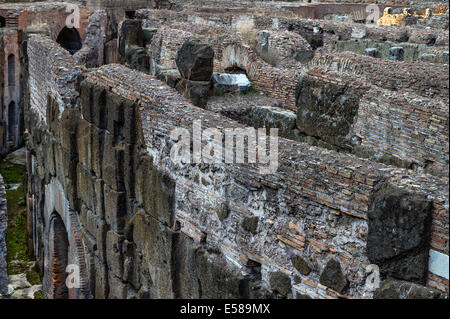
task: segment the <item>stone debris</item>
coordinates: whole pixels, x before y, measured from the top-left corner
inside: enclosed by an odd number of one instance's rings
[[[251,86],[250,82],[245,74],[234,74],[218,73],[214,73],[212,77],[212,82],[215,89],[222,94],[226,93],[235,92],[247,92]]]

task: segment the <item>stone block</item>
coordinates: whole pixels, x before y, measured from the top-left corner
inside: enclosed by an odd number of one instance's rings
[[[211,82],[206,82],[192,81],[181,79],[176,86],[176,90],[186,98],[190,100],[193,105],[203,108],[207,107],[207,102],[209,97],[211,86]]]
[[[442,298],[441,292],[435,289],[428,287],[423,286],[409,282],[389,278],[389,279],[383,281],[378,289],[374,292],[374,299],[435,299]]]
[[[275,272],[270,275],[270,286],[272,290],[277,292],[284,296],[288,296],[292,291],[291,281],[290,277],[286,274],[282,272]]]
[[[142,258],[138,257],[138,262],[146,277],[151,280],[152,285],[149,288],[149,292],[152,298],[173,298],[172,265],[171,261],[172,259],[174,243],[174,237],[179,235],[173,232],[158,221],[151,217],[142,210],[139,210],[135,213],[133,225],[133,239],[136,244],[136,250],[142,254]]]
[[[81,118],[78,123],[77,141],[78,157],[80,163],[86,168],[90,170],[92,161],[91,160],[91,153],[93,148],[92,145],[92,125],[87,121]]]
[[[124,236],[118,234],[113,231],[108,231],[106,237],[106,259],[108,267],[109,273],[114,275],[120,278],[122,278],[123,273],[124,255],[122,251],[122,245],[125,238]]]
[[[302,275],[307,276],[311,271],[311,269],[306,261],[301,257],[297,255],[293,255],[291,258],[292,263],[293,265]]]
[[[154,168],[151,156],[145,155],[140,158],[138,168],[136,180],[137,180],[137,188],[136,193],[138,201],[142,202],[143,207],[148,214],[157,220],[169,226],[173,225],[174,221],[175,193],[175,183],[167,175],[160,172]]]
[[[367,256],[371,262],[379,266],[382,275],[424,284],[428,266],[428,255],[430,235],[432,204],[425,194],[413,193],[396,188],[390,184],[386,184],[376,193],[368,213]]]
[[[404,59],[404,51],[403,47],[391,47],[389,50],[389,60],[398,61],[403,61]]]
[[[341,72],[339,81],[330,81],[315,77],[307,74],[300,77],[296,93],[297,119],[297,127],[300,132],[306,135],[316,137],[327,143],[346,149],[350,147],[351,143],[347,140],[347,136],[359,108],[360,99],[367,89],[365,86],[358,87],[351,85],[355,78],[344,76]],[[327,69],[318,67],[317,72],[327,74]]]
[[[127,284],[122,281],[121,279],[110,273],[109,274],[109,290],[108,299],[126,299],[127,297],[127,293],[128,289]]]
[[[365,50],[365,55],[372,57],[379,58],[380,56],[378,48],[368,48],[366,49]]]
[[[294,112],[276,107],[266,106],[256,106],[251,109],[250,116],[251,125],[256,128],[266,128],[268,134],[270,128],[278,128],[278,136],[286,138],[295,139],[295,133],[297,116]]]
[[[245,217],[242,223],[242,225],[243,229],[253,234],[256,234],[257,232],[258,227],[259,219],[258,217]]]
[[[175,59],[179,71],[183,79],[194,81],[202,81],[209,82],[212,76],[214,65],[213,66],[214,58],[214,50],[210,45],[201,43],[197,41],[186,41],[178,51]]]
[[[124,178],[124,148],[119,146],[116,147],[114,141],[114,136],[107,131],[103,134],[105,135],[104,142],[102,164],[102,176],[104,181],[106,185],[117,191],[125,191]]]
[[[142,28],[142,20],[125,20],[122,24],[120,31],[119,40],[119,53],[123,58],[125,55],[125,51],[128,46],[133,45],[141,47],[145,46],[144,45],[144,32]]]
[[[319,283],[323,285],[332,289],[342,294],[348,286],[348,281],[342,272],[341,267],[339,262],[334,259],[330,259],[326,265],[320,277]]]
[[[104,199],[105,203],[105,218],[106,222],[110,227],[114,231],[122,235],[126,222],[126,196],[124,192],[117,192],[113,190],[109,187],[105,185],[104,189],[105,193]]]

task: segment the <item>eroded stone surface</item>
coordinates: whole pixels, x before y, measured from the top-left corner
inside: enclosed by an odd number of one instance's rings
[[[376,193],[373,203],[369,211],[367,253],[371,262],[378,265],[383,275],[421,283],[425,283],[425,276],[428,266],[428,253],[430,237],[430,229],[432,205],[425,195],[414,194],[400,190],[388,184]]]

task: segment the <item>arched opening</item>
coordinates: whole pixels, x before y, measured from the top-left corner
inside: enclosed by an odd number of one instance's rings
[[[15,137],[16,116],[16,105],[14,101],[13,101],[9,104],[8,109],[8,140],[10,141],[14,141]]]
[[[68,299],[68,289],[66,282],[67,275],[66,270],[68,263],[68,258],[69,244],[67,232],[63,221],[58,213],[53,213],[50,222],[51,248],[50,252],[51,268],[51,289],[50,293],[53,299]]]
[[[6,27],[6,19],[2,16],[0,16],[0,28],[2,28]]]
[[[8,86],[11,88],[15,86],[15,58],[14,54],[10,54],[8,57]]]
[[[136,15],[136,11],[128,10],[126,12],[125,10],[126,18],[129,19],[135,19]]]
[[[80,36],[78,32],[75,28],[70,28],[64,27],[59,34],[56,41],[65,49],[71,53],[72,55],[79,51],[82,47],[82,41]]]

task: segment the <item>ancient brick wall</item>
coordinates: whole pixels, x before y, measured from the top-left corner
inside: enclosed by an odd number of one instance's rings
[[[436,176],[385,165],[374,161],[285,139],[279,139],[279,167],[275,174],[263,175],[256,164],[175,164],[170,160],[171,132],[176,128],[185,128],[192,134],[193,120],[200,120],[204,128],[243,128],[243,126],[219,114],[192,106],[178,93],[153,77],[118,65],[109,65],[83,74],[68,52],[58,46],[47,36],[27,34],[26,97],[27,161],[28,179],[27,199],[29,215],[33,222],[33,244],[40,268],[45,269],[43,285],[47,297],[54,298],[63,295],[61,269],[67,264],[79,265],[81,273],[81,287],[67,292],[70,298],[222,298],[232,297],[267,298],[280,296],[326,298],[372,298],[373,290],[365,284],[369,272],[366,267],[376,258],[383,275],[418,283],[448,294],[448,276],[442,266],[448,258],[448,172]],[[374,75],[367,80],[359,80],[357,84],[366,91],[359,101],[352,131],[360,136],[364,146],[382,153],[387,149],[401,159],[409,159],[442,169],[448,161],[448,109],[440,100],[401,91],[396,94],[368,83],[385,83]],[[212,42],[218,58],[217,68],[236,66],[244,69],[256,85],[284,102],[294,110],[298,75],[309,77],[311,83],[340,85],[356,80],[351,67],[343,73],[324,66],[316,66],[305,75],[296,70],[276,69],[256,57],[256,53],[233,37],[227,42],[218,37]],[[152,43],[154,58],[173,67],[174,54],[189,33],[180,33],[179,29],[160,28]],[[406,218],[405,226],[387,218],[389,225],[377,217],[386,201],[394,210],[380,212]],[[390,239],[392,228],[400,230],[400,236],[389,241],[373,235],[374,229],[382,229]],[[411,223],[420,242],[408,240]],[[328,273],[338,269],[343,275],[330,280]],[[441,94],[441,80],[436,87],[437,95]],[[56,244],[60,238],[68,246]],[[385,71],[376,68],[382,78]]]
[[[296,37],[291,38],[287,38],[286,51],[279,54],[280,66],[273,66],[264,61],[248,44],[248,40],[239,35],[231,35],[229,31],[223,30],[215,35],[203,36],[209,32],[213,32],[212,27],[191,25],[190,32],[181,30],[181,26],[186,26],[183,24],[169,27],[163,27],[158,30],[153,38],[149,49],[153,64],[158,64],[169,69],[176,69],[175,57],[177,52],[185,41],[192,37],[196,37],[212,46],[215,52],[214,63],[214,68],[215,72],[224,72],[228,69],[237,68],[241,69],[246,72],[253,85],[256,89],[264,92],[269,96],[277,99],[285,105],[287,109],[295,110],[295,92],[301,65],[291,57],[287,58],[287,53],[289,42],[293,41],[298,44],[301,43],[298,49],[308,51],[310,50],[309,45]],[[275,43],[284,43],[278,34],[275,34]],[[154,74],[153,69],[149,72]],[[276,44],[272,44],[274,48]]]
[[[62,29],[67,26],[67,19],[73,12],[67,8],[67,4],[60,2],[53,3],[49,2],[44,3],[40,3],[20,11],[18,18],[18,28],[22,30],[26,29],[28,26],[46,24],[50,27],[50,35],[53,40],[56,40]],[[86,29],[89,24],[89,18],[92,13],[90,8],[79,6],[80,21],[80,25],[75,27],[82,40],[84,40],[86,36]]]
[[[21,55],[20,46],[22,35],[18,30],[6,29],[2,33],[1,41],[2,53],[1,60],[2,69],[1,75],[2,91],[0,97],[2,99],[1,116],[4,126],[4,131],[1,132],[2,136],[1,141],[0,152],[4,153],[8,150],[22,143],[21,123],[21,119],[23,115],[22,106],[22,72],[20,62]]]
[[[27,154],[27,165],[28,179],[27,200],[28,214],[33,224],[33,245],[35,256],[44,275],[43,287],[46,298],[57,298],[65,286],[65,270],[68,265],[75,264],[80,268],[80,288],[69,289],[67,296],[74,298],[85,298],[89,296],[83,242],[80,235],[81,229],[78,213],[74,209],[76,200],[76,173],[71,165],[74,157],[73,123],[64,120],[63,110],[74,108],[78,94],[73,87],[80,72],[69,53],[60,47],[48,37],[39,35],[31,35],[27,38],[26,93],[25,117],[26,129],[29,133],[27,143],[29,150]],[[54,244],[60,242],[62,238],[66,238],[68,245],[62,253]],[[63,227],[54,228],[55,216],[62,221]],[[59,259],[61,255],[68,256],[63,260]],[[59,271],[54,271],[57,264]]]
[[[349,73],[336,72],[337,65],[334,70],[323,66],[317,66],[309,69],[300,81],[297,104],[298,110],[298,120],[297,125],[300,130],[308,135],[317,137],[326,142],[353,153],[379,161],[402,167],[425,169],[437,175],[448,174],[448,104],[444,99],[422,97],[404,90],[389,91],[366,83],[361,78]],[[343,106],[333,100],[345,97],[345,101],[352,98],[348,91],[351,90],[360,90],[359,96],[355,97],[353,114],[340,124],[340,117],[347,114]],[[338,86],[332,91],[339,95],[339,88],[347,92],[338,97],[333,97],[331,93],[326,91],[327,87]],[[333,110],[321,108],[324,99],[337,110]],[[400,88],[403,86],[400,78],[394,79]],[[339,128],[341,124],[345,126],[346,131]],[[323,123],[323,119],[329,117],[329,121]],[[304,87],[312,87],[311,91]],[[320,89],[320,93],[313,93]],[[343,67],[352,67],[344,64]]]
[[[61,105],[65,105],[70,108],[73,107],[79,94],[75,89],[75,83],[81,72],[80,67],[76,66],[74,60],[67,51],[56,44],[50,38],[39,35],[31,34],[27,42],[27,53],[29,61],[28,68],[29,75],[28,82],[30,101],[30,109],[39,114],[44,124],[46,120],[48,95],[50,95]]]
[[[2,296],[6,296],[8,289],[8,278],[7,274],[6,253],[6,241],[7,219],[6,195],[4,181],[2,176],[0,174],[0,299],[2,299]]]
[[[311,64],[314,65],[326,65],[340,71],[354,74],[362,77],[379,87],[393,91],[402,90],[414,93],[419,95],[433,98],[448,99],[449,82],[448,73],[442,71],[442,66],[439,64],[423,62],[417,62],[395,61],[385,60],[381,61],[378,59],[350,52],[342,52],[338,54],[328,54],[315,57]]]
[[[261,263],[262,286],[269,284],[273,272],[280,270],[292,277],[298,274],[291,262],[291,254],[303,256],[313,271],[307,275],[300,276],[302,283],[294,285],[294,289],[312,296],[337,296],[318,282],[320,275],[330,257],[338,259],[350,281],[349,296],[360,297],[367,293],[363,288],[364,276],[361,265],[368,262],[364,254],[367,226],[367,215],[375,190],[387,180],[399,187],[435,195],[434,206],[434,218],[440,226],[447,227],[440,220],[441,216],[447,216],[445,183],[429,176],[415,177],[404,171],[286,140],[280,141],[281,165],[276,175],[260,176],[253,165],[216,165],[212,174],[212,167],[201,169],[174,165],[168,158],[170,149],[169,136],[173,124],[190,129],[190,122],[200,118],[205,127],[225,127],[238,125],[218,115],[186,105],[175,92],[161,87],[159,82],[151,78],[118,66],[108,66],[88,75],[87,80],[127,99],[138,103],[145,148],[152,155],[156,169],[168,175],[175,184],[174,211],[168,215],[159,213],[155,217],[169,226],[174,222],[181,231],[199,243],[205,242],[221,250],[225,256],[243,269],[254,261]],[[256,228],[252,234],[240,228],[246,219],[256,217],[258,221]],[[230,215],[224,220],[220,220],[214,213],[222,204],[226,205]],[[443,285],[433,281],[433,285],[446,289]],[[439,184],[437,192],[430,189]],[[351,244],[342,246],[342,240]],[[340,238],[344,232],[348,238]],[[301,177],[296,173],[302,171]]]

